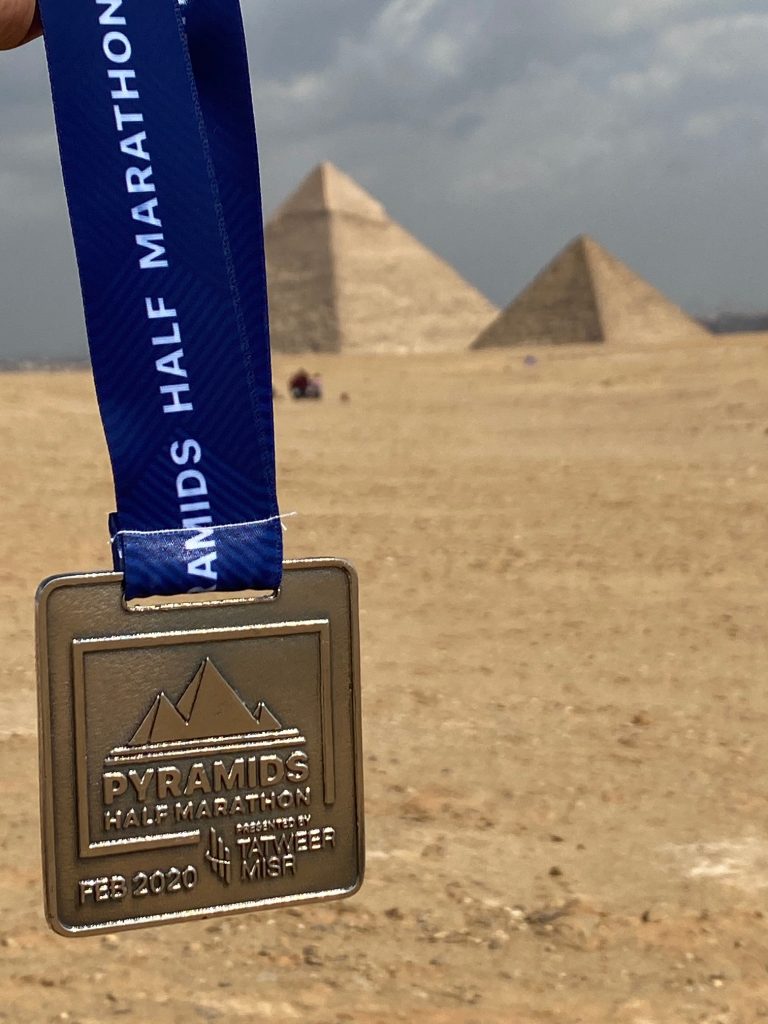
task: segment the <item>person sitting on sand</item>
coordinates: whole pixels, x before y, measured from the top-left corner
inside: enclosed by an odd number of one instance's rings
[[[289,384],[289,390],[292,396],[296,399],[302,399],[307,397],[307,392],[310,382],[309,374],[302,368],[297,371],[290,379]]]

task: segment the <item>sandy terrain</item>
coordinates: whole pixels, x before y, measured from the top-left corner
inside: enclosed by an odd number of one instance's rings
[[[0,841],[0,1022],[96,1024],[114,1020],[182,1024],[274,1021],[457,1024],[694,1024],[753,1024],[768,1016],[768,705],[766,627],[768,600],[768,336],[643,352],[538,350],[538,365],[525,367],[521,351],[417,359],[345,358],[312,361],[325,375],[329,396],[323,404],[277,403],[282,510],[298,512],[287,532],[288,555],[341,554],[355,561],[361,574],[369,865],[364,891],[349,903],[73,941],[48,933],[41,914],[37,819],[32,598],[38,579],[57,571],[108,566],[105,517],[112,505],[110,479],[90,382],[84,373],[0,376],[0,470],[2,482],[0,708],[5,736],[0,752],[5,824]],[[280,359],[275,372],[280,388],[296,363]]]

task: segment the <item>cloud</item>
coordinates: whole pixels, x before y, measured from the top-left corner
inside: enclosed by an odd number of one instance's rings
[[[716,304],[755,307],[765,303],[762,268],[768,259],[768,205],[764,200],[764,169],[768,145],[768,15],[748,0],[490,0],[324,0],[320,5],[301,0],[251,0],[245,7],[267,208],[273,209],[315,162],[332,158],[380,197],[396,217],[455,264],[498,302],[506,301],[571,234],[588,229],[686,306],[706,312]],[[19,338],[39,348],[83,344],[76,299],[64,294],[74,281],[40,46],[0,56],[0,139],[0,302],[6,326],[0,351],[17,351]],[[24,303],[32,285],[19,291],[19,281],[36,281],[45,297]]]

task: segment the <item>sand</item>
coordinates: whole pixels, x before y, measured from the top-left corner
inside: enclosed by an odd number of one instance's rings
[[[329,396],[323,404],[277,402],[282,511],[295,511],[286,539],[289,556],[345,554],[360,571],[369,866],[364,890],[347,903],[77,940],[48,933],[41,912],[34,710],[33,592],[46,574],[108,565],[105,517],[112,505],[110,477],[89,377],[82,373],[0,375],[1,572],[0,767],[5,825],[0,842],[0,1022],[96,1024],[116,1020],[179,1024],[271,1021],[457,1024],[753,1024],[768,1015],[768,888],[766,618],[768,599],[768,335],[635,352],[592,348],[538,349],[536,366],[525,366],[523,350],[413,359],[313,357],[309,370],[322,369]],[[275,377],[281,392],[296,360],[279,359]]]

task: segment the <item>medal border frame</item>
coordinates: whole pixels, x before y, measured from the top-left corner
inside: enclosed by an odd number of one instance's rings
[[[361,660],[359,618],[359,585],[356,569],[344,559],[319,557],[284,561],[284,572],[329,568],[340,569],[346,574],[349,587],[351,704],[355,777],[356,849],[358,870],[354,883],[348,887],[226,904],[134,917],[129,920],[82,925],[66,925],[60,920],[57,896],[55,843],[45,841],[54,834],[54,810],[53,787],[47,783],[53,776],[47,603],[50,595],[62,587],[123,583],[123,574],[110,571],[56,574],[43,580],[36,591],[35,605],[38,706],[40,822],[46,919],[50,927],[60,936],[73,937],[113,933],[222,916],[231,916],[262,910],[340,900],[355,895],[363,885],[365,874],[365,838],[361,695],[360,690]],[[272,602],[279,596],[279,589],[271,595],[215,598],[200,605],[239,605]],[[129,609],[123,599],[124,607],[133,614],[186,607],[188,602],[161,601],[157,604],[142,604]],[[74,742],[76,777],[78,768]]]
[[[157,835],[94,841],[87,792],[87,750],[86,679],[84,661],[87,654],[107,650],[164,646],[168,644],[181,644],[264,636],[315,636],[319,639],[320,661],[319,685],[324,804],[331,807],[335,798],[335,749],[332,724],[333,690],[330,666],[330,621],[325,619],[295,620],[272,623],[190,630],[180,635],[178,631],[164,631],[73,640],[74,727],[76,766],[75,778],[78,813],[79,859],[84,859],[127,853],[136,850],[168,849],[198,844],[202,829],[163,833]]]

